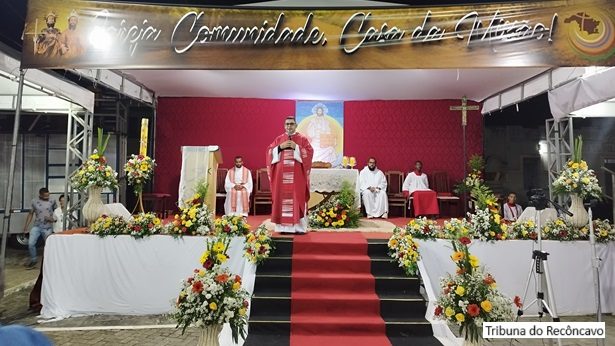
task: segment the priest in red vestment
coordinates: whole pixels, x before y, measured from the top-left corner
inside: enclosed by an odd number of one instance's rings
[[[429,188],[428,177],[422,170],[422,161],[415,161],[415,170],[407,175],[402,187],[402,190],[406,198],[412,197],[412,203],[408,206],[414,208],[414,215],[417,217],[430,215],[434,216],[439,214],[439,208],[437,198],[437,193]]]
[[[296,132],[297,123],[293,115],[285,119],[285,133],[279,136],[269,145],[266,156],[268,173],[272,192],[272,216],[271,220],[275,225],[276,232],[304,234],[307,232],[307,203],[309,199],[309,176],[312,164],[313,150],[307,138]]]

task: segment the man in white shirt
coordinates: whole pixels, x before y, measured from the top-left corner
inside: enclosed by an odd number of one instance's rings
[[[437,200],[437,193],[429,188],[429,184],[427,175],[422,170],[423,165],[421,161],[415,161],[415,169],[406,176],[402,188],[404,195],[408,198],[412,195],[412,203],[409,203],[409,209],[414,208],[414,216],[439,215],[439,208]]]
[[[59,205],[54,211],[54,217],[55,221],[53,227],[53,232],[55,233],[59,233],[63,232],[64,228],[63,227],[63,210],[65,203],[65,197],[63,193],[58,199]]]
[[[366,213],[368,218],[388,218],[388,201],[386,192],[387,186],[387,182],[384,173],[376,167],[376,158],[370,157],[367,165],[360,173],[359,177],[361,194]]]
[[[227,215],[239,215],[247,217],[249,212],[249,199],[253,189],[253,184],[250,170],[243,166],[243,160],[241,156],[237,156],[234,160],[234,167],[229,170],[225,179],[225,189],[227,194],[224,206],[226,216]]]
[[[504,219],[508,221],[513,222],[517,221],[523,210],[523,209],[520,205],[516,204],[516,194],[512,192],[507,195],[507,203],[505,203],[503,207]]]

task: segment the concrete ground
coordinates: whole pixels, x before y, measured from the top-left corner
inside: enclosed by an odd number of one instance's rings
[[[171,346],[196,345],[199,332],[196,328],[188,328],[185,334],[175,328],[174,322],[166,316],[157,315],[141,316],[128,316],[106,315],[70,318],[53,322],[39,323],[40,319],[35,312],[28,311],[28,302],[30,290],[40,270],[40,263],[34,270],[28,270],[23,266],[28,258],[27,251],[10,249],[8,252],[6,277],[7,281],[7,295],[0,300],[0,324],[20,324],[32,327],[41,331],[45,334],[57,345],[167,345]],[[615,315],[605,315],[607,334],[606,345],[615,346]],[[591,346],[596,345],[596,340],[590,339],[562,339],[562,345],[569,346]],[[539,340],[524,339],[513,341],[512,345],[549,345],[549,340]],[[575,316],[573,317],[562,317],[562,321],[595,321],[595,316]],[[503,346],[511,344],[509,339],[482,343],[486,345]],[[530,321],[530,318],[524,318],[523,321]]]

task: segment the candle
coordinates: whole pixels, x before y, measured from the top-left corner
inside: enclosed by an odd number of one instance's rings
[[[147,118],[143,118],[142,120],[140,138],[140,147],[139,154],[146,157],[147,153],[148,131],[148,120]]]

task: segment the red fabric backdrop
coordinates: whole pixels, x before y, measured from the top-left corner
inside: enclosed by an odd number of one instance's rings
[[[211,145],[220,145],[224,159],[223,167],[231,167],[233,156],[242,155],[246,166],[253,170],[265,166],[265,149],[272,140],[283,131],[283,118],[295,112],[295,102],[291,100],[240,99],[222,98],[160,98],[158,104],[156,128],[156,157],[155,191],[170,193],[176,201],[181,165],[180,146]],[[344,103],[345,155],[356,157],[361,169],[370,155],[378,158],[378,166],[383,170],[409,170],[415,160],[423,160],[425,173],[437,170],[447,171],[454,182],[463,177],[461,112],[451,112],[448,106],[460,104],[458,100],[437,100],[433,101],[348,101]],[[482,118],[478,112],[469,112],[467,132],[468,154],[482,153]]]

